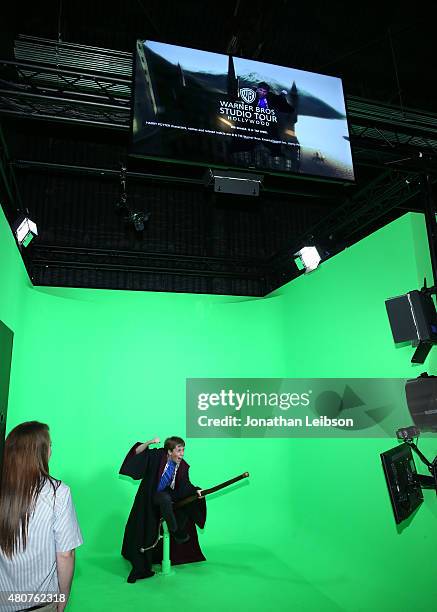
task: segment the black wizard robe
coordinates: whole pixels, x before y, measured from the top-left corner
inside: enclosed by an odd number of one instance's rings
[[[122,550],[122,556],[131,562],[134,570],[141,572],[145,570],[150,570],[152,563],[162,563],[162,540],[152,550],[141,553],[139,548],[147,548],[157,540],[159,524],[159,508],[151,502],[156,491],[167,461],[167,452],[164,448],[156,449],[147,449],[136,455],[135,450],[141,443],[136,443],[131,449],[124,460],[119,473],[141,481],[125,529]],[[170,543],[170,556],[172,565],[201,561],[205,560],[198,541],[196,525],[203,529],[206,519],[206,501],[202,499],[185,506],[184,510],[188,515],[186,530],[190,536],[190,541],[178,545],[171,536]],[[196,493],[197,487],[193,486],[189,479],[189,466],[186,461],[182,460],[177,471],[173,496],[174,502]],[[178,519],[178,510],[174,512]]]

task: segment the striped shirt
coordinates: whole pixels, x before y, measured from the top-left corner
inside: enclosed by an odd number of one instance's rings
[[[69,487],[62,482],[55,494],[50,483],[46,482],[38,497],[34,511],[29,521],[27,544],[25,551],[20,551],[14,554],[12,559],[7,558],[0,548],[0,612],[11,612],[31,607],[36,604],[31,602],[27,603],[12,603],[5,600],[5,595],[11,593],[36,593],[41,594],[58,593],[59,589],[56,562],[56,553],[70,551],[81,545],[83,541]]]
[[[178,469],[180,464],[173,461],[169,459],[166,464],[162,474],[160,478],[162,479],[169,469],[171,464],[174,463],[175,465],[174,472],[172,478],[170,485],[169,483],[170,488],[174,490],[175,486],[175,482]],[[158,491],[163,490],[161,489],[160,488],[161,481],[160,479],[160,483],[158,485]]]
[[[158,486],[157,490],[160,491],[165,490],[169,485],[174,491],[175,485],[175,481],[178,468],[179,464],[171,460],[168,460],[161,476]]]

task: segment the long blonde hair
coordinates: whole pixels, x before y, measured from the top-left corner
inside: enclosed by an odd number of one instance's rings
[[[33,512],[39,494],[47,480],[53,486],[54,494],[61,483],[50,476],[48,466],[50,443],[49,429],[48,425],[35,421],[31,421],[20,424],[11,431],[6,439],[5,443],[2,476],[0,490],[0,548],[7,557],[11,559],[18,550],[26,550],[29,520]]]

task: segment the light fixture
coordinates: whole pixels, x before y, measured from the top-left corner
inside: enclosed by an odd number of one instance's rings
[[[15,222],[13,225],[13,230],[15,234],[18,244],[21,246],[27,247],[33,238],[33,237],[38,235],[37,227],[35,223],[25,215],[21,215]]]
[[[213,186],[214,192],[218,193],[250,196],[255,197],[259,196],[260,190],[263,180],[263,176],[246,172],[235,171],[226,169],[208,169],[205,175],[204,180],[206,186]]]
[[[321,257],[318,250],[315,246],[306,246],[294,254],[295,262],[299,270],[305,270],[305,273],[309,273],[317,268],[321,260]]]
[[[137,233],[145,230],[145,225],[149,220],[151,214],[150,212],[136,211],[132,210],[128,204],[127,185],[127,167],[125,163],[122,162],[120,172],[120,195],[115,205],[117,212],[123,214],[124,222],[128,225],[132,225]]]
[[[437,377],[424,372],[417,378],[408,380],[405,387],[407,405],[414,424],[421,432],[428,432],[437,433]]]
[[[139,212],[129,211],[127,218],[126,216],[126,221],[134,226],[134,229],[138,232],[143,231],[145,227],[145,223],[149,220],[150,216],[150,212]]]

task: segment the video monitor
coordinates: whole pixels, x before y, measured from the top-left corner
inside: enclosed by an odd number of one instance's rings
[[[320,177],[348,182],[354,180],[354,176],[342,80],[338,78],[237,57],[208,52],[152,41],[137,41],[131,155],[157,159],[222,167],[235,167],[282,174]]]
[[[423,501],[423,496],[410,446],[405,443],[381,454],[382,463],[396,523],[399,524],[408,517],[420,506]]]

